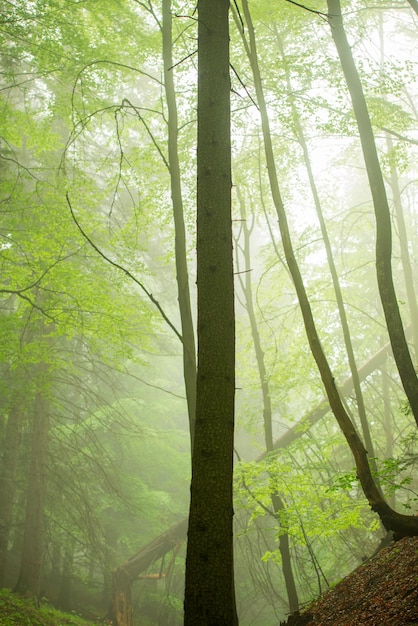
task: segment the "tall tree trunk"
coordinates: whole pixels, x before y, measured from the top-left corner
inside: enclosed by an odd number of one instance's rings
[[[197,150],[197,279],[198,301],[198,357],[196,418],[192,464],[191,497],[186,564],[185,609],[184,626],[230,626],[238,624],[235,603],[233,564],[233,465],[235,366],[234,290],[232,239],[231,200],[230,89],[229,64],[229,0],[198,0],[198,127]]]
[[[4,580],[7,562],[7,552],[13,509],[13,505],[16,488],[16,470],[24,415],[23,408],[23,399],[20,394],[17,394],[9,411],[5,432],[3,446],[3,453],[0,474],[0,588],[4,586]]]
[[[38,389],[35,396],[33,412],[33,425],[31,457],[28,481],[23,541],[20,570],[15,591],[28,596],[39,597],[44,543],[44,507],[46,492],[46,472],[49,426],[49,404],[44,394],[45,389]]]
[[[170,173],[172,205],[175,229],[175,255],[179,310],[180,314],[182,332],[183,368],[188,409],[191,443],[192,450],[193,444],[196,401],[196,354],[193,322],[191,309],[187,257],[187,252],[180,170],[178,151],[178,116],[173,73],[171,0],[162,0],[162,12],[163,16],[162,25],[164,81],[168,114],[168,157]]]
[[[239,187],[236,188],[240,206],[243,238],[244,270],[245,282],[240,278],[241,285],[244,293],[245,303],[249,319],[256,358],[263,402],[263,418],[266,450],[267,454],[273,451],[272,411],[270,393],[264,356],[253,303],[251,275],[250,230],[246,222],[247,218],[244,201],[240,193]],[[296,613],[299,609],[299,601],[293,573],[290,550],[289,535],[283,521],[280,523],[280,518],[285,519],[286,509],[285,504],[277,492],[272,492],[271,497],[272,506],[276,520],[280,525],[279,548],[282,559],[282,570],[284,578],[290,613]]]
[[[255,43],[255,36],[247,1],[243,0],[242,6],[249,34],[253,75],[261,119],[267,167],[273,202],[277,213],[282,242],[286,259],[294,284],[302,314],[310,348],[319,370],[331,408],[352,452],[355,461],[359,479],[366,497],[371,507],[379,516],[383,524],[387,530],[395,530],[398,534],[413,535],[418,534],[418,518],[401,514],[392,510],[384,499],[375,482],[369,465],[367,452],[344,406],[336,386],[334,377],[322,347],[316,328],[312,312],[298,264],[295,257],[286,215],[279,187],[266,105],[262,85]]]
[[[295,136],[302,149],[306,169],[325,248],[341,323],[342,332],[352,378],[357,405],[357,409],[363,435],[365,446],[369,455],[372,469],[376,474],[377,471],[374,448],[372,440],[362,391],[347,318],[342,292],[329,237],[323,213],[320,199],[312,167],[305,135],[293,97],[290,95],[290,99]],[[277,27],[274,26],[278,47],[283,60],[286,76],[288,94],[293,94],[289,70],[280,36]]]
[[[328,17],[333,37],[350,94],[353,107],[359,131],[362,148],[374,206],[376,221],[376,266],[378,287],[395,360],[403,386],[418,426],[418,380],[406,340],[393,281],[391,261],[392,253],[392,232],[390,211],[372,127],[361,83],[343,25],[341,11],[340,0],[327,0],[328,6]]]

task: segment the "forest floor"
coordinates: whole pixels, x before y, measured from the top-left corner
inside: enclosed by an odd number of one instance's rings
[[[286,626],[405,626],[418,625],[418,537],[403,539],[383,549],[343,579],[317,601],[313,603],[299,616],[290,617]],[[62,613],[45,604],[36,609],[32,601],[24,600],[5,589],[0,591],[0,626],[98,626],[104,622],[87,621],[75,615]]]
[[[382,550],[356,569],[310,606],[298,617],[289,618],[286,626],[406,626],[418,624],[418,537],[403,539]]]
[[[6,589],[0,591],[0,626],[100,626],[105,624],[105,622],[93,621],[87,621],[76,615],[64,613],[55,609],[47,604],[42,604],[37,608],[32,601],[23,599]]]

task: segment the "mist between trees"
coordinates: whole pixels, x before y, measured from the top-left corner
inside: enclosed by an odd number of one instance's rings
[[[104,616],[116,625],[273,625],[298,611],[373,553],[387,539],[417,534],[418,310],[416,291],[418,221],[417,2],[294,2],[203,0],[198,2],[89,0],[82,2],[6,2],[0,10],[1,37],[0,144],[0,334],[1,366],[0,583],[18,592],[90,616]]]

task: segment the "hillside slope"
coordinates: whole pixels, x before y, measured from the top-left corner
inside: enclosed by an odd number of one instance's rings
[[[46,604],[42,604],[38,609],[32,601],[23,599],[6,589],[0,591],[0,626],[100,626],[100,622],[87,621],[76,615],[67,614],[59,611]]]
[[[298,617],[289,618],[286,626],[409,626],[418,623],[418,537],[403,539],[382,550],[375,556],[360,566],[317,601],[311,605]]]

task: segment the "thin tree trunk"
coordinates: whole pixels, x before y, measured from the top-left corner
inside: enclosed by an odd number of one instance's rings
[[[418,304],[414,284],[414,279],[410,259],[407,233],[402,205],[397,169],[391,161],[390,176],[390,185],[392,189],[393,202],[397,224],[399,237],[401,261],[405,279],[405,283],[408,305],[411,317],[411,321],[413,330],[413,342],[416,362],[418,362]],[[388,150],[391,153],[393,149],[393,143],[391,135],[387,132],[385,133]]]
[[[231,207],[230,87],[229,66],[229,0],[198,0],[198,127],[197,150],[197,279],[198,301],[198,357],[196,419],[192,460],[191,497],[186,564],[185,609],[184,626],[232,626],[238,623],[235,604],[233,565],[233,458],[235,371],[234,291]]]
[[[353,107],[359,131],[363,154],[373,200],[376,220],[376,266],[378,287],[395,360],[403,386],[418,426],[418,380],[406,340],[393,281],[391,261],[392,251],[392,232],[390,211],[369,114],[361,83],[343,25],[340,4],[340,0],[328,0],[328,14],[331,30],[351,97]]]
[[[15,400],[9,412],[6,426],[3,445],[3,453],[0,474],[0,588],[4,586],[4,580],[7,562],[7,551],[11,525],[14,499],[16,490],[16,472],[19,448],[20,448],[21,434],[24,416],[23,407],[23,399],[20,394],[15,397]]]
[[[366,497],[372,509],[377,512],[385,528],[395,531],[399,534],[411,535],[418,534],[418,518],[401,514],[392,510],[382,496],[375,482],[369,465],[367,452],[353,424],[344,407],[336,386],[334,377],[320,342],[309,301],[306,292],[300,270],[295,257],[286,215],[279,188],[269,125],[269,121],[262,86],[255,43],[255,37],[254,30],[249,12],[247,0],[243,0],[242,6],[249,34],[253,75],[261,119],[265,150],[267,167],[273,201],[276,209],[282,241],[287,263],[292,276],[303,318],[308,341],[323,382],[331,408],[353,454],[359,479]]]
[[[49,403],[44,395],[44,390],[38,389],[34,402],[31,459],[28,481],[23,543],[19,576],[15,589],[18,593],[39,598],[44,542],[44,508],[46,493],[46,470],[49,428]]]
[[[381,382],[382,388],[383,410],[383,418],[382,422],[385,435],[385,458],[389,459],[393,457],[394,439],[392,423],[393,419],[389,394],[389,377],[385,365],[381,367]],[[394,491],[393,493],[389,494],[387,498],[389,504],[392,508],[396,506],[395,493]]]
[[[178,115],[173,73],[172,26],[171,0],[162,0],[162,22],[161,27],[163,51],[164,81],[168,115],[168,156],[175,235],[175,257],[179,310],[182,330],[181,334],[183,361],[183,372],[188,410],[191,450],[193,450],[194,438],[196,403],[196,352],[193,321],[191,308],[187,256],[186,233],[184,218],[180,168],[178,152]],[[113,573],[112,595],[113,595],[111,611],[113,622],[116,626],[130,626],[132,619],[132,612],[130,604],[131,594],[131,585],[137,575],[130,575],[132,563],[129,567],[122,566]],[[140,560],[137,567],[143,567]],[[143,570],[139,568],[138,573]]]
[[[244,243],[243,250],[245,265],[244,270],[245,282],[240,278],[244,294],[246,307],[249,319],[256,358],[263,401],[263,418],[266,450],[267,455],[273,451],[272,413],[270,392],[265,363],[264,354],[258,329],[253,303],[251,279],[250,230],[246,222],[247,218],[244,202],[238,186],[236,189],[240,205],[242,229]],[[280,520],[280,511],[285,517],[286,507],[279,493],[275,492],[270,495],[275,516],[281,527],[281,532],[279,538],[279,549],[282,559],[282,571],[284,577],[290,613],[296,613],[299,609],[299,601],[292,567],[289,537],[286,527]]]
[[[164,82],[168,114],[168,157],[170,173],[172,205],[175,229],[175,255],[179,310],[180,314],[182,332],[183,368],[188,410],[191,442],[191,446],[193,450],[193,443],[196,401],[196,352],[193,322],[191,309],[187,257],[186,236],[184,219],[178,146],[178,116],[173,73],[171,0],[162,0],[162,12],[163,16],[162,27],[164,74]]]
[[[296,139],[299,143],[302,149],[310,186],[325,248],[341,323],[346,350],[357,404],[357,408],[366,449],[369,455],[372,469],[377,474],[374,448],[372,440],[362,391],[346,313],[339,279],[324,217],[317,187],[310,160],[308,148],[303,129],[295,104],[293,97],[290,98]],[[289,95],[293,93],[288,67],[281,39],[276,26],[274,26],[278,47],[284,63],[288,91]]]

